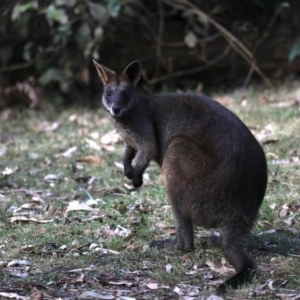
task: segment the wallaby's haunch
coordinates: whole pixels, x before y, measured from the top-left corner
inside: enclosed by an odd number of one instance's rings
[[[135,87],[141,75],[141,63],[137,60],[128,65],[120,75],[94,61],[97,70],[104,87],[102,101],[105,108],[110,114],[112,122],[125,141],[124,168],[125,175],[130,179],[135,187],[139,187],[143,184],[142,175],[151,160],[156,161],[160,167],[164,183],[176,222],[176,240],[153,241],[152,246],[190,250],[194,248],[193,224],[209,228],[219,228],[221,233],[221,241],[226,257],[236,270],[236,274],[218,287],[216,293],[224,293],[227,286],[234,288],[251,279],[255,265],[247,250],[247,239],[256,218],[265,193],[267,182],[267,168],[265,156],[261,147],[249,130],[238,117],[217,102],[204,96],[183,93],[147,96],[138,95]]]

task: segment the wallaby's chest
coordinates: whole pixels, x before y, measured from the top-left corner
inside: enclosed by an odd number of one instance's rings
[[[114,121],[113,120],[114,126],[124,141],[126,143],[134,149],[137,149],[137,140],[135,132],[129,127],[122,123]]]

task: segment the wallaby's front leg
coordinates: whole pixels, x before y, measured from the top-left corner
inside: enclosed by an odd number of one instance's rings
[[[143,183],[142,177],[144,172],[150,161],[150,159],[148,153],[142,149],[140,149],[137,151],[130,146],[129,144],[125,143],[125,150],[123,159],[124,171],[126,177],[132,181],[134,187],[140,187]],[[134,158],[134,167],[132,166],[132,162]]]
[[[134,171],[133,167],[132,166],[132,161],[136,154],[136,152],[129,144],[125,143],[125,150],[123,158],[124,173],[127,178],[131,180],[133,179]]]
[[[143,183],[143,174],[145,170],[149,164],[151,159],[147,151],[142,150],[144,149],[139,149],[134,159],[133,175],[132,182],[134,187],[140,187]]]

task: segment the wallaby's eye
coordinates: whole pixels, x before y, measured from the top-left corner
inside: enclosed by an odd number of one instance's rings
[[[109,91],[107,91],[106,94],[107,97],[110,97],[111,96],[111,92]]]
[[[130,97],[130,95],[128,91],[123,91],[122,94],[125,99],[129,99]]]

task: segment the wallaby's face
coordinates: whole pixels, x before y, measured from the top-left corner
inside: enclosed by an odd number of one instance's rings
[[[140,78],[141,70],[141,65],[140,61],[135,61],[128,65],[120,75],[109,69],[101,65],[94,61],[95,66],[98,72],[98,74],[104,86],[103,94],[102,98],[102,102],[106,110],[110,113],[112,117],[117,118],[125,115],[129,113],[135,106],[138,100],[138,98],[135,87],[137,82]]]

